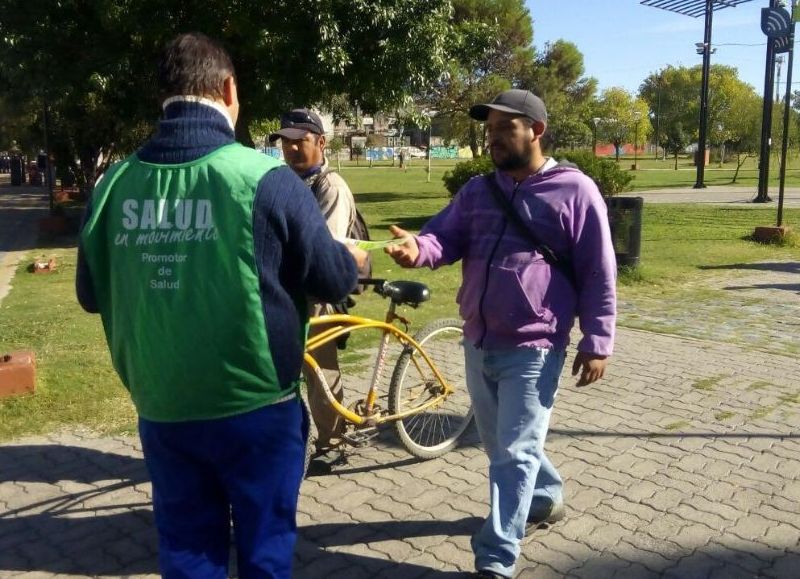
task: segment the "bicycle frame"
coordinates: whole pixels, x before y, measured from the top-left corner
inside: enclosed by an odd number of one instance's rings
[[[347,314],[333,314],[311,317],[310,326],[332,325],[332,327],[308,339],[304,359],[322,384],[327,400],[336,411],[347,420],[359,426],[375,426],[398,420],[423,411],[438,404],[455,390],[441,374],[422,346],[392,322],[403,319],[395,313],[396,307],[395,302],[391,302],[384,321]],[[366,400],[364,415],[354,412],[340,403],[332,394],[323,372],[311,353],[317,348],[351,332],[371,328],[382,330],[380,344]],[[378,392],[378,385],[385,369],[389,344],[392,337],[396,338],[404,348],[412,347],[420,355],[444,390],[442,394],[424,404],[404,412],[391,415],[381,415],[373,411]],[[414,363],[419,369],[420,363],[418,356],[411,356]]]

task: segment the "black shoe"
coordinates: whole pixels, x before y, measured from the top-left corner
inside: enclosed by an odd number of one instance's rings
[[[347,464],[347,458],[343,451],[335,449],[328,449],[323,451],[319,451],[312,456],[309,462],[306,475],[309,476],[317,476],[330,474],[335,466],[339,466]]]
[[[504,576],[491,571],[485,570],[479,570],[472,576],[476,578],[487,579],[508,579]]]
[[[565,509],[563,501],[556,502],[545,498],[536,498],[532,504],[529,513],[526,525],[526,534],[531,532],[535,529],[550,525],[563,519],[565,515]]]

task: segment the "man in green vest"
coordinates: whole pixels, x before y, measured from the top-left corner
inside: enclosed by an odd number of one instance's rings
[[[94,190],[80,240],[77,283],[78,300],[87,311],[100,312],[113,364],[137,408],[143,452],[152,481],[161,573],[166,577],[226,577],[232,518],[240,577],[289,579],[296,532],[295,516],[309,421],[297,396],[307,325],[307,298],[333,303],[346,297],[356,282],[356,263],[346,247],[331,237],[309,188],[284,164],[236,143],[233,134],[239,108],[233,64],[224,49],[210,38],[194,33],[181,35],[168,44],[159,61],[158,81],[165,100],[158,133],[133,155],[110,168]]]

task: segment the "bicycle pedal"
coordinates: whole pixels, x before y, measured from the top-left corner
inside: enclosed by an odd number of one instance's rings
[[[370,427],[355,431],[351,433],[346,433],[342,435],[342,440],[354,447],[362,447],[367,445],[374,438],[379,434],[377,427]]]

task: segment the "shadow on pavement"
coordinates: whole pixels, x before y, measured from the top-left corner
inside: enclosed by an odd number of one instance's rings
[[[734,269],[791,273],[795,273],[800,274],[800,262],[762,262],[760,263],[742,263],[719,265],[704,265],[698,266],[698,269],[705,270],[730,270]]]
[[[96,514],[93,509],[88,512],[75,511],[62,514],[49,512],[12,518],[0,514],[0,577],[6,572],[42,572],[71,574],[81,576],[150,574],[158,573],[156,538],[152,513],[149,508],[137,508],[133,505],[117,505],[125,511],[111,514]]]
[[[350,447],[345,447],[345,462],[340,465],[332,467],[332,473],[316,474],[309,474],[308,479],[317,476],[327,476],[327,474],[342,475],[348,475],[378,471],[409,466],[426,460],[414,457],[409,452],[408,457],[390,461],[383,461],[356,467],[348,466],[348,452],[354,452]],[[482,445],[473,419],[470,425],[459,440],[458,444],[454,450],[466,448],[477,448]],[[398,438],[393,428],[387,427],[375,439],[381,448],[406,449]],[[360,452],[368,456],[370,451],[368,446]]]
[[[334,524],[321,523],[300,528],[296,555],[295,576],[303,579],[347,577],[347,570],[359,569],[362,573],[352,572],[353,577],[372,577],[384,579],[405,579],[423,577],[436,579],[468,577],[467,573],[456,571],[438,571],[422,565],[408,562],[399,562],[386,559],[351,553],[328,551],[329,547],[356,545],[367,543],[375,547],[383,541],[402,541],[418,537],[472,535],[484,520],[478,517],[467,517],[454,521],[417,520],[413,521],[395,521],[391,520]],[[412,550],[408,557],[413,558],[415,554]]]
[[[589,437],[640,438],[714,438],[769,439],[800,439],[800,433],[770,433],[766,432],[750,433],[729,432],[725,433],[688,431],[678,430],[670,432],[629,432],[593,430],[578,430],[558,428],[550,428],[548,432],[551,436]]]
[[[729,286],[722,288],[725,290],[740,290],[763,289],[769,289],[789,291],[800,293],[800,284],[753,284],[755,285],[743,286]]]
[[[763,578],[787,579],[798,576],[796,572],[800,563],[800,552],[789,552],[777,549],[739,547],[733,548],[712,544],[687,553],[681,558],[677,552],[667,560],[652,553],[651,557],[644,551],[641,560],[633,561],[616,557],[612,550],[586,560],[576,560],[575,565],[569,568],[565,565],[556,570],[546,565],[520,565],[515,579],[534,579],[567,575],[571,578],[581,579],[599,577],[608,577],[638,579],[693,579],[722,578],[726,579]],[[529,555],[535,559],[535,550]]]
[[[0,446],[0,483],[8,481],[43,483],[51,484],[66,480],[86,484],[113,479],[124,479],[132,485],[148,482],[148,478],[143,459],[83,447],[56,445],[24,445],[20,446]]]
[[[24,572],[28,571],[73,574],[81,576],[145,574],[158,572],[156,557],[156,536],[149,498],[143,493],[131,494],[131,488],[148,480],[143,459],[81,447],[57,445],[0,446],[0,483],[14,482],[14,492],[26,498],[23,506],[0,511],[0,576],[9,571]],[[61,490],[43,489],[44,485],[54,485]]]

